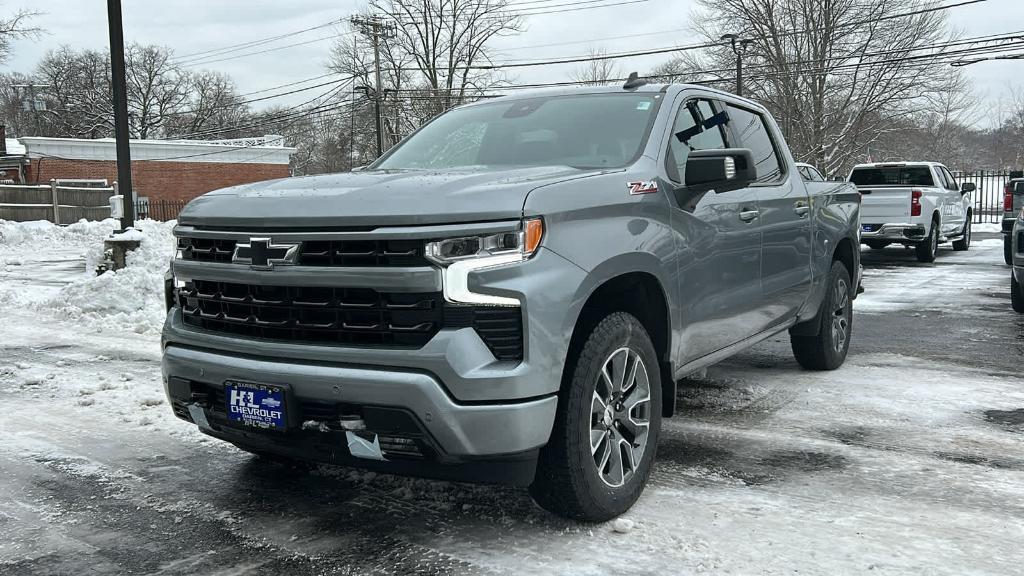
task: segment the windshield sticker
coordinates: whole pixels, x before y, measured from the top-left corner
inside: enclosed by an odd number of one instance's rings
[[[646,111],[650,109],[652,104],[651,101],[641,101],[637,103],[636,108],[639,111]]]
[[[646,181],[636,181],[627,183],[627,187],[630,195],[637,195],[654,193],[658,191],[658,185],[656,180],[650,180]]]

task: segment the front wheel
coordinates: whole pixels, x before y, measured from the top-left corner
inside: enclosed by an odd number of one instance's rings
[[[600,320],[589,334],[574,358],[568,360],[555,423],[549,443],[541,450],[536,476],[529,490],[535,501],[550,512],[573,519],[597,522],[609,520],[627,511],[636,501],[643,490],[653,465],[659,432],[661,412],[661,381],[656,352],[644,327],[633,315],[616,311]]]
[[[952,242],[952,246],[955,251],[966,251],[969,249],[971,240],[972,229],[971,216],[968,214],[961,238]]]
[[[841,262],[835,261],[832,266],[829,277],[827,291],[818,315],[820,324],[816,335],[791,335],[791,346],[795,359],[803,368],[811,370],[834,370],[843,364],[848,352],[852,330],[852,308],[850,276],[845,266]]]
[[[1016,280],[1015,276],[1011,272],[1011,302],[1013,310],[1019,313],[1024,313],[1024,287],[1022,287],[1021,283]]]
[[[1009,235],[1004,235],[1004,260],[1007,265],[1012,265],[1013,260],[1012,237]]]

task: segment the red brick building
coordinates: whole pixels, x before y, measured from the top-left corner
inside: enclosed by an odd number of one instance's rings
[[[282,139],[278,135],[258,138],[227,141],[187,141],[131,140],[132,178],[136,197],[150,202],[173,201],[186,201],[213,190],[234,185],[289,176],[289,160],[295,149],[281,145]],[[117,180],[115,140],[111,139],[98,140],[36,137],[23,137],[18,140],[25,147],[24,180],[28,184],[47,183],[52,179],[91,180],[106,180],[108,184]]]

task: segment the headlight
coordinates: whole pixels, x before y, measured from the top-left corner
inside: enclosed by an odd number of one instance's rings
[[[539,246],[544,234],[543,220],[535,218],[524,221],[521,230],[484,236],[467,237],[446,239],[428,243],[425,250],[427,258],[444,267],[443,285],[445,297],[448,301],[462,303],[516,306],[521,305],[518,299],[472,292],[468,286],[468,275],[472,271],[524,261],[534,254]]]
[[[443,266],[469,259],[478,259],[498,256],[517,255],[524,259],[532,255],[538,247],[543,234],[543,221],[538,218],[525,220],[521,230],[484,236],[453,238],[428,243],[425,250],[427,258]]]

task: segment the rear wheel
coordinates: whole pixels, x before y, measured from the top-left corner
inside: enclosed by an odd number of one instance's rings
[[[886,248],[889,244],[889,242],[877,241],[869,241],[865,243],[870,248],[874,250],[880,250]]]
[[[939,223],[938,219],[933,219],[929,236],[924,240],[915,246],[916,255],[918,262],[929,263],[934,262],[937,256],[939,236]]]
[[[1021,283],[1016,280],[1015,276],[1011,272],[1011,300],[1012,308],[1019,313],[1024,313],[1024,287],[1022,287]]]
[[[629,313],[615,312],[602,319],[590,332],[575,358],[570,358],[566,366],[568,381],[564,383],[550,443],[541,450],[537,473],[530,491],[536,502],[550,512],[575,519],[595,522],[609,520],[627,511],[641,495],[653,465],[659,432],[661,412],[661,383],[656,353],[644,326]]]
[[[955,251],[965,251],[969,249],[971,238],[971,232],[972,226],[970,213],[969,215],[968,213],[966,222],[965,222],[961,239],[957,240],[952,243],[952,246]]]
[[[818,334],[811,336],[791,335],[791,346],[796,360],[802,367],[812,370],[832,370],[841,366],[844,362],[848,352],[852,330],[852,318],[851,282],[847,268],[840,262],[834,261],[830,272],[828,289],[818,315],[819,325]]]

